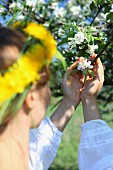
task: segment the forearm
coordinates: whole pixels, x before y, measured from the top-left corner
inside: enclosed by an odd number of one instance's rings
[[[96,99],[94,96],[85,96],[83,97],[82,98],[82,104],[83,108],[84,122],[91,121],[89,120],[101,119],[101,114],[100,116],[99,110]]]
[[[74,112],[76,107],[79,105],[74,103],[76,102],[70,100],[67,98],[63,98],[63,99],[57,109],[51,116],[50,118],[51,120],[57,128],[61,131],[63,131],[68,123]]]

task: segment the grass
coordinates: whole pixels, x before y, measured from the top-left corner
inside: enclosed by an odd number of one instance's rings
[[[83,122],[82,106],[80,105],[75,112],[73,116],[65,129],[63,133],[62,141],[59,148],[57,155],[53,163],[49,169],[50,170],[78,170],[77,156],[78,154],[78,148],[80,137],[81,129],[80,131],[80,126]],[[113,129],[113,113],[109,114],[105,114],[104,113],[103,118]],[[57,108],[53,107],[56,102],[56,99],[52,98],[52,101],[50,107],[48,109],[48,115],[51,115],[54,111]]]

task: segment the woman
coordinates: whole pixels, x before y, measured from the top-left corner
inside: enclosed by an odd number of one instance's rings
[[[39,160],[37,165],[37,160],[35,160],[31,150],[29,160],[29,134],[30,128],[39,126],[41,122],[45,115],[48,106],[50,101],[50,90],[48,86],[49,72],[49,64],[56,51],[56,45],[55,41],[50,33],[41,25],[33,23],[29,23],[26,25],[25,23],[18,25],[18,29],[22,31],[22,33],[18,31],[7,28],[0,27],[0,69],[1,73],[0,78],[0,118],[0,170],[28,170],[28,159],[29,161],[29,169],[37,169],[41,161],[41,166],[44,164],[45,169],[47,169],[46,164],[40,160]],[[82,78],[81,74],[74,75],[76,77],[71,76],[70,69],[68,69],[68,75],[70,82],[68,80],[66,74],[63,81],[64,87],[64,97],[61,103],[58,108],[55,112],[51,117],[51,122],[56,126],[57,130],[63,131],[65,127],[70,119],[75,109],[78,105],[80,101],[80,90],[82,86]],[[39,150],[39,159],[41,154]],[[52,162],[50,160],[49,164]],[[47,162],[47,159],[44,161]]]

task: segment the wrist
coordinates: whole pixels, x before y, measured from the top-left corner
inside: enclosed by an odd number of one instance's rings
[[[82,100],[83,111],[84,119],[85,123],[87,121],[98,119],[101,119],[101,114],[100,116],[99,110],[96,99],[96,97],[92,95],[88,95],[86,96],[82,96],[81,100]]]
[[[90,106],[93,105],[96,101],[96,100],[95,96],[91,95],[86,95],[88,96],[82,96],[81,100],[84,105],[85,102],[86,105],[90,103],[89,107]]]
[[[67,106],[68,105],[71,106],[75,108],[79,105],[80,101],[80,99],[78,100],[71,98],[67,96],[65,96],[64,95],[63,100]]]
[[[97,95],[95,94],[96,95],[91,94],[87,94],[81,93],[81,101],[83,101],[87,99],[88,100],[94,100],[95,99],[96,100]]]

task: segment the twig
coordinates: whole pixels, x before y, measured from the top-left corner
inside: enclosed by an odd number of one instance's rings
[[[102,24],[103,25],[93,26],[97,29],[106,28],[106,25]]]
[[[98,15],[102,9],[104,7],[109,3],[106,3],[102,5],[99,7],[99,9],[93,19],[90,24],[91,27],[93,23]]]
[[[112,42],[113,38],[113,35],[108,41],[103,48],[97,55],[94,59],[95,60],[92,60],[91,64],[94,64],[95,62],[102,54],[106,49],[108,45]]]
[[[97,13],[94,17],[90,24],[91,27],[93,23],[96,18],[100,12],[102,8],[99,8],[98,12]]]

